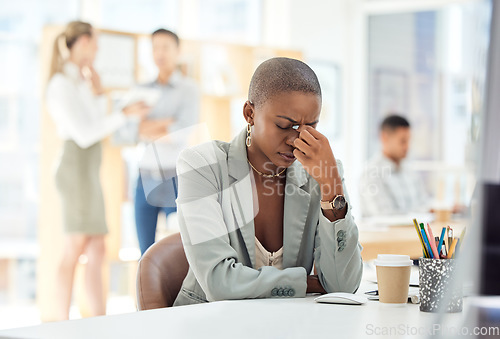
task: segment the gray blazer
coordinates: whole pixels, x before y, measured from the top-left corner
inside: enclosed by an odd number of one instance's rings
[[[351,214],[350,203],[345,218],[331,223],[322,213],[320,206],[321,195],[318,183],[306,172],[297,160],[287,170],[285,190],[284,217],[283,270],[267,265],[257,270],[253,268],[255,260],[255,236],[253,219],[258,212],[253,209],[253,200],[258,198],[251,178],[253,174],[248,163],[245,145],[246,130],[230,142],[214,141],[186,149],[180,154],[177,165],[179,191],[177,200],[178,216],[183,244],[190,268],[173,306],[231,299],[282,297],[304,297],[306,293],[306,278],[315,264],[320,282],[327,292],[355,292],[359,286],[362,273],[361,247],[358,241],[358,230]],[[343,168],[338,160],[339,172],[343,182]],[[349,200],[344,186],[347,202]]]

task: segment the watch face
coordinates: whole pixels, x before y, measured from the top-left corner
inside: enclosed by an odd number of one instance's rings
[[[335,209],[340,210],[344,208],[346,204],[346,202],[344,196],[340,195],[337,195],[333,201],[333,207],[334,205]]]

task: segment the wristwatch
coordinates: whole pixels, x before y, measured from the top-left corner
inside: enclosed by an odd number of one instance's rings
[[[344,196],[342,195],[336,195],[332,201],[322,201],[320,202],[321,206],[322,209],[329,210],[335,210],[339,211],[343,209],[346,205],[346,201]]]

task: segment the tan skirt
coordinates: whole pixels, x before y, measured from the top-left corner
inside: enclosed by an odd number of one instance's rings
[[[99,142],[86,149],[82,149],[73,140],[65,140],[63,149],[56,172],[56,185],[61,198],[63,215],[63,223],[65,232],[73,234],[83,234],[94,235],[107,233],[107,228],[105,218],[104,204],[99,175],[101,160],[101,145]]]

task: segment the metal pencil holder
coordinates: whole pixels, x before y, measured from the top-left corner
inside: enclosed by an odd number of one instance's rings
[[[420,311],[429,312],[434,312],[443,311],[451,313],[462,311],[463,302],[462,291],[462,284],[456,284],[455,279],[456,259],[435,259],[419,257]],[[446,301],[447,305],[441,305]]]

